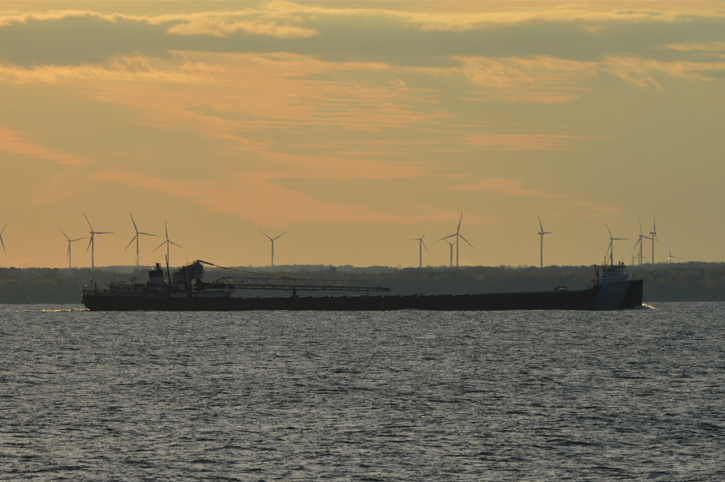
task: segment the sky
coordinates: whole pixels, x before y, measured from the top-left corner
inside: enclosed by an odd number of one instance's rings
[[[91,266],[87,217],[95,230],[113,232],[95,237],[95,266],[136,265],[133,217],[139,230],[160,237],[141,236],[139,262],[146,265],[164,261],[165,222],[171,242],[171,265],[201,259],[224,266],[262,266],[270,264],[270,242],[261,232],[275,238],[275,264],[419,266],[419,238],[424,235],[423,265],[448,266],[451,247],[441,238],[455,233],[462,214],[460,255],[460,266],[538,266],[540,261],[539,217],[545,231],[544,265],[582,265],[602,263],[612,236],[628,239],[614,242],[614,258],[629,264],[638,253],[637,237],[657,229],[655,260],[722,261],[725,235],[725,7],[723,2],[133,2],[53,2],[0,2],[0,225],[5,225],[0,267],[68,267],[66,235],[82,239],[72,244],[73,267]],[[644,240],[646,262],[651,260],[651,241]]]

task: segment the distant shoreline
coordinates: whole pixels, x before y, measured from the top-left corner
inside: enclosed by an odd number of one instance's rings
[[[468,267],[454,268],[442,267],[414,268],[368,267],[306,265],[302,266],[280,266],[273,269],[254,267],[237,267],[235,272],[217,269],[205,270],[205,279],[209,281],[225,276],[242,276],[251,272],[299,277],[309,277],[329,279],[351,279],[370,282],[391,288],[391,294],[437,294],[484,293],[549,290],[562,285],[572,289],[584,289],[591,283],[594,274],[592,266],[510,267]],[[146,283],[148,268],[122,267],[109,267],[92,270],[88,268],[0,268],[0,304],[31,304],[52,303],[57,304],[80,303],[81,287],[93,283],[101,289],[111,280]],[[627,269],[634,278],[644,278],[644,302],[671,301],[725,301],[725,263],[696,263],[685,263],[636,266]],[[281,296],[278,292],[262,292],[256,291],[246,296]]]

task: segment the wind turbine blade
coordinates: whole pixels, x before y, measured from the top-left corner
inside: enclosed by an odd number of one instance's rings
[[[169,241],[168,240],[169,244],[171,244],[175,246],[179,247],[183,249],[183,247],[173,242]]]
[[[60,228],[59,228],[60,230],[66,238],[70,241],[70,239],[64,231]],[[1,232],[0,235],[2,234]]]
[[[537,216],[537,217],[539,221],[541,234],[543,233],[543,228],[540,218],[540,216]]]
[[[7,254],[6,251],[3,239],[2,240],[1,232],[0,234],[0,244],[2,245],[3,251],[4,251],[6,255]]]
[[[71,240],[69,238],[69,242],[72,242],[70,243],[80,240],[85,239],[85,237],[81,237],[83,238],[79,238]]]
[[[113,232],[94,232],[94,234],[113,234]]]
[[[608,226],[606,222],[605,221],[605,226],[607,229],[610,235],[610,238],[614,238],[613,237],[612,233]]]
[[[90,222],[84,212],[83,214],[92,232],[93,230],[92,226]]]
[[[2,235],[4,233],[5,229],[9,223],[9,222],[10,221],[6,222],[6,224],[3,228],[1,232],[0,230],[0,235]]]
[[[473,248],[474,246],[469,242],[461,235],[459,234],[458,236],[462,239]]]
[[[457,234],[453,234],[448,236],[438,239],[440,240],[438,241],[443,240],[453,237],[457,236]]]
[[[165,222],[165,228],[166,238],[168,241],[168,229],[166,221]]]
[[[124,251],[127,250],[127,249],[133,242],[138,236],[139,235],[137,235],[133,237],[124,250]]]
[[[460,231],[460,230],[462,219],[462,213],[463,215],[462,211],[459,219],[459,222],[457,230],[457,235]]]
[[[165,241],[163,242],[156,248],[151,252],[154,252],[167,243],[169,241]]]
[[[637,247],[641,242],[641,237],[633,247],[633,249]]]
[[[427,247],[425,244],[422,240],[422,237],[421,239],[421,243],[424,248],[427,251],[425,252],[429,254],[429,250],[428,252]]]
[[[261,231],[258,231],[266,237],[271,240],[273,240],[272,238],[265,233]]]
[[[643,234],[642,225],[641,226],[641,221],[638,216],[638,221],[640,229],[640,234]]]
[[[138,230],[134,219],[130,211],[129,212],[129,213],[133,223],[135,231],[138,233]]]
[[[150,236],[159,237],[158,235],[147,233],[141,232],[136,233],[139,235],[145,235]]]
[[[279,238],[288,232],[285,232],[274,238],[274,240],[275,240]]]
[[[90,237],[88,246],[86,251],[87,253],[90,248],[93,242],[94,236],[93,238],[93,233]]]

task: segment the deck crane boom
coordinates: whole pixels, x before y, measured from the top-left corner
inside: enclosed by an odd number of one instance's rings
[[[225,290],[263,290],[292,292],[292,296],[296,296],[298,291],[329,291],[362,292],[366,293],[375,292],[389,292],[391,288],[376,286],[353,280],[299,278],[282,276],[276,277],[247,276],[243,277],[223,277],[211,282],[196,281],[193,289],[197,291],[218,289]],[[200,260],[196,260],[200,263],[224,269],[231,269]]]

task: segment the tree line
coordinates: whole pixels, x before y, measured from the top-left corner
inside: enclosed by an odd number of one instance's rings
[[[390,294],[451,294],[538,291],[546,291],[565,285],[569,290],[584,289],[592,284],[595,270],[590,266],[555,266],[542,268],[520,267],[407,268],[403,269],[373,267],[368,272],[363,268],[308,266],[277,267],[272,271],[261,268],[238,268],[245,273],[238,273],[216,269],[207,269],[205,275],[206,282],[225,276],[248,276],[251,270],[262,276],[283,276],[331,280],[341,279],[391,288]],[[116,271],[99,269],[17,268],[0,268],[0,303],[7,304],[32,303],[81,303],[81,287],[97,285],[102,290],[109,281],[146,283],[149,269]],[[644,278],[644,301],[725,301],[725,263],[685,263],[672,265],[665,264],[630,268],[629,273],[636,278]],[[286,296],[284,292],[238,292],[236,296]]]

